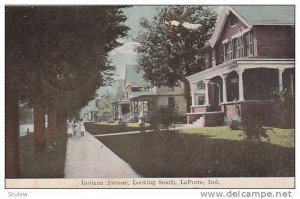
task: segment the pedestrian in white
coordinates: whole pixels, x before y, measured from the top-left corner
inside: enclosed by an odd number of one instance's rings
[[[83,119],[80,119],[79,122],[79,131],[81,132],[81,136],[84,136],[85,130]]]
[[[75,120],[73,124],[73,128],[74,136],[76,136],[76,134],[79,130],[79,125],[76,120]]]
[[[73,121],[70,122],[68,119],[67,122],[68,130],[67,131],[68,137],[72,137],[73,133],[73,131],[72,128],[73,130],[72,124],[73,126]]]

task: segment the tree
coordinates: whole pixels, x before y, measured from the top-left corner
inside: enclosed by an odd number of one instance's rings
[[[113,110],[112,106],[113,100],[113,95],[111,93],[107,92],[104,96],[101,97],[99,104],[100,109],[100,113],[101,119],[102,119],[106,120],[104,119],[112,118],[113,116]]]
[[[175,86],[180,81],[185,82],[186,97],[189,97],[189,87],[185,76],[188,76],[204,69],[204,56],[201,52],[206,43],[209,39],[212,33],[216,19],[216,14],[212,11],[202,6],[171,6],[161,9],[151,22],[145,19],[141,19],[141,25],[145,30],[135,39],[141,44],[137,47],[138,57],[138,69],[145,72],[145,78],[150,81],[152,85],[161,86]],[[184,22],[195,25],[199,28],[193,29],[189,29],[184,26]]]
[[[42,144],[45,138],[44,121],[45,110],[48,109],[57,120],[53,119],[49,121],[57,121],[58,127],[62,125],[66,127],[66,117],[76,113],[94,97],[97,89],[101,86],[110,82],[114,67],[108,60],[108,52],[121,45],[116,39],[127,35],[128,27],[122,24],[127,18],[118,6],[98,6],[88,7],[84,6],[38,7],[6,7],[5,36],[6,93],[6,177],[18,177],[17,165],[18,130],[18,101],[25,103],[34,108],[35,114],[35,134],[36,142]]]

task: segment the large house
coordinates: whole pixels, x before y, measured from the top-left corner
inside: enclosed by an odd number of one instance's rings
[[[167,87],[163,86],[159,87],[153,86],[147,81],[143,77],[143,71],[136,72],[136,65],[127,65],[126,70],[124,86],[123,90],[124,94],[124,98],[113,103],[113,109],[116,120],[121,120],[125,122],[132,122],[137,120],[142,117],[147,119],[148,114],[153,111],[157,111],[160,106],[167,106],[172,107],[176,109],[179,115],[186,115],[186,102],[184,92],[184,85],[181,81],[178,86],[174,87]]]
[[[229,120],[234,118],[238,111],[239,116],[252,113],[261,114],[264,118],[264,122],[271,125],[276,123],[277,114],[281,114],[276,109],[276,100],[272,99],[273,94],[276,89],[282,90],[287,89],[289,92],[294,93],[295,76],[295,6],[223,6],[219,14],[216,24],[214,32],[208,44],[204,49],[206,53],[205,70],[187,77],[190,83],[192,101],[191,112],[187,114],[188,119],[188,123],[197,123],[201,126],[212,126],[219,125],[224,123],[224,115]]]

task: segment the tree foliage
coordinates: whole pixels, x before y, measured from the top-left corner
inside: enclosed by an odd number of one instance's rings
[[[102,96],[99,103],[100,109],[100,115],[102,119],[106,119],[114,117],[113,116],[113,109],[112,105],[113,101],[113,95],[111,93],[107,92],[104,96]]]
[[[204,63],[204,56],[201,52],[206,43],[210,38],[216,19],[216,14],[207,8],[202,6],[170,6],[161,9],[152,21],[144,19],[141,20],[141,25],[145,30],[135,39],[141,44],[137,47],[138,57],[138,68],[145,71],[145,78],[150,81],[153,85],[162,86],[173,86],[177,84],[179,80],[184,81],[186,76],[190,75],[203,69]],[[188,29],[181,25],[185,22],[193,24],[202,24],[198,29]],[[174,20],[180,23],[178,26],[172,25],[169,23]]]
[[[107,53],[113,49],[122,45],[115,39],[125,36],[129,28],[122,24],[127,18],[118,6],[96,6],[92,7],[80,6],[66,7],[49,6],[47,7],[6,7],[6,25],[5,29],[6,43],[6,79],[12,79],[7,87],[15,89],[22,101],[34,104],[36,100],[41,100],[49,106],[69,112],[75,112],[77,111],[95,97],[96,90],[100,87],[110,82],[114,67],[108,59]]]

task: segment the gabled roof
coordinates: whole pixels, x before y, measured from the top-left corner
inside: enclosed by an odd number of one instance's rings
[[[263,6],[257,5],[255,6],[230,6],[232,9],[234,11],[241,17],[245,20],[246,20],[248,24],[253,25],[294,25],[295,23],[295,6],[284,5],[270,6],[272,5],[267,6]]]
[[[227,18],[230,13],[231,12],[237,16],[242,22],[250,28],[255,25],[295,25],[295,6],[285,5],[250,5],[248,6],[222,6],[220,10],[219,16],[217,20],[214,32],[211,38],[211,46],[214,47],[220,36],[224,27]]]
[[[126,65],[125,83],[125,86],[123,87],[127,87],[129,85],[139,86],[146,85],[150,85],[149,81],[148,83],[143,77],[144,73],[141,69],[138,73],[136,70],[136,65]]]

